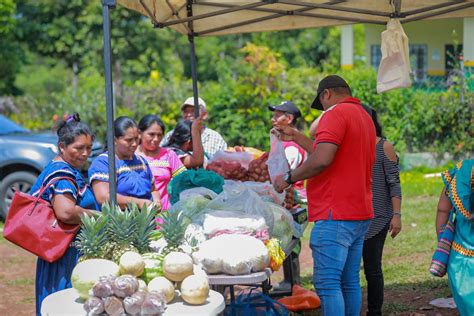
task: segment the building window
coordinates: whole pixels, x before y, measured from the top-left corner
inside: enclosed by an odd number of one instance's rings
[[[426,44],[413,44],[409,46],[409,50],[410,60],[413,76],[414,82],[421,82],[425,80],[427,76],[428,58],[428,49]]]
[[[378,68],[382,57],[380,45],[371,45],[371,47],[370,58],[372,67],[377,68]]]
[[[412,70],[413,78],[415,82],[421,82],[425,80],[427,75],[428,49],[426,44],[414,44],[409,46],[410,63]],[[371,67],[378,68],[381,60],[382,56],[380,45],[371,45],[370,52]]]

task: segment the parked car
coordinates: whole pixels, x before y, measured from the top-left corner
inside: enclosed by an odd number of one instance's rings
[[[58,153],[57,142],[57,135],[51,132],[39,133],[33,133],[0,114],[0,217],[5,219],[15,191],[29,192],[37,177],[43,169]],[[102,145],[98,142],[94,142],[91,155],[88,160],[91,160],[102,152]]]

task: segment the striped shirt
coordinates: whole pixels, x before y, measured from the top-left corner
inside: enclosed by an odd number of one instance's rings
[[[372,191],[373,197],[372,201],[374,210],[374,217],[371,223],[365,238],[366,240],[373,237],[388,226],[393,216],[393,212],[392,197],[397,197],[401,199],[401,191],[398,161],[394,162],[387,157],[384,152],[384,144],[385,140],[381,139],[376,145],[376,159],[372,171]]]

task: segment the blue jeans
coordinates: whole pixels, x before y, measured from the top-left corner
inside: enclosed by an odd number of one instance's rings
[[[337,316],[342,315],[351,316],[360,315],[362,297],[359,276],[364,237],[370,224],[370,220],[360,221],[348,221],[322,220],[315,223],[311,233],[310,245],[312,250],[314,266],[313,273],[313,280],[316,291],[321,300],[322,311],[323,315]]]

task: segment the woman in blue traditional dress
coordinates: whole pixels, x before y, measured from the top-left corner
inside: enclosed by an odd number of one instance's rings
[[[125,208],[129,203],[136,203],[139,207],[152,204],[160,208],[160,198],[159,193],[154,186],[154,177],[146,159],[135,154],[137,148],[139,143],[139,134],[138,127],[135,121],[128,117],[123,116],[118,118],[114,121],[115,143],[115,157],[117,180],[117,202],[121,208]],[[93,160],[88,172],[89,180],[97,200],[101,204],[109,200],[109,167],[108,158],[109,152],[105,152]]]
[[[447,266],[448,279],[456,306],[461,316],[474,315],[474,239],[473,192],[473,175],[474,159],[461,161],[456,167],[443,173],[442,176],[445,187],[442,191],[438,205],[438,210],[436,218],[436,231],[438,235],[446,224],[452,209],[455,213],[454,230],[454,237],[449,254],[449,260]]]
[[[51,203],[57,218],[64,223],[77,224],[81,223],[80,215],[85,214],[93,215],[98,206],[91,188],[79,169],[85,164],[90,154],[94,137],[86,124],[80,122],[79,114],[74,114],[61,124],[57,130],[59,154],[45,168],[32,188],[30,194],[34,196],[38,195],[41,187],[50,183],[60,177],[70,178],[56,181],[43,193],[42,198]],[[50,263],[38,257],[36,276],[36,312],[40,316],[41,304],[45,297],[55,292],[71,287],[71,275],[79,257],[79,253],[73,242],[64,255],[57,261]]]

